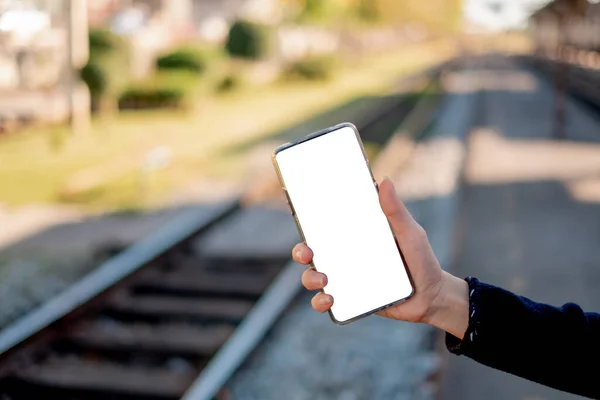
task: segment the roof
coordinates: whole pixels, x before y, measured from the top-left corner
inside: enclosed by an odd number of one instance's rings
[[[530,17],[531,20],[535,20],[551,15],[561,18],[570,17],[585,17],[590,3],[586,0],[553,0],[535,12]]]

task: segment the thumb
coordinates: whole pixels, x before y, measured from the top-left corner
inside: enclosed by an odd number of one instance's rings
[[[397,196],[393,183],[386,177],[379,185],[379,196],[380,204],[384,213],[387,217],[393,230],[397,237],[402,235],[413,229],[418,225],[406,207],[399,199]]]

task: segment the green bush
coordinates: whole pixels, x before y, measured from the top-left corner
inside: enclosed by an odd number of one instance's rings
[[[182,108],[185,98],[185,91],[182,89],[154,87],[133,87],[124,91],[119,100],[119,109],[147,109],[170,108]]]
[[[241,85],[241,81],[239,77],[234,75],[228,75],[219,80],[215,88],[218,93],[223,93],[233,91]]]
[[[107,30],[99,29],[89,30],[89,36],[88,36],[90,51],[90,56],[100,53],[105,52],[115,51],[122,46],[122,40],[118,36]]]
[[[171,70],[188,71],[193,73],[200,74],[204,72],[206,68],[207,62],[201,52],[193,49],[182,48],[159,57],[156,61],[156,68],[159,70]]]
[[[226,51],[230,56],[234,57],[257,60],[262,59],[267,57],[270,49],[270,33],[267,27],[243,20],[238,20],[231,26],[225,46]]]
[[[116,99],[119,92],[127,82],[129,69],[127,44],[122,38],[107,31],[101,30],[91,30],[89,34],[90,51],[88,63],[81,69],[80,74],[81,79],[86,83],[90,91],[93,111],[103,111],[116,108]]]
[[[197,95],[198,81],[197,76],[192,73],[171,73],[159,73],[150,79],[143,81],[131,86],[121,93],[118,104],[120,109],[186,109],[192,106]]]
[[[96,97],[105,92],[106,92],[108,84],[107,82],[106,75],[100,65],[92,62],[88,62],[80,71],[80,75],[82,79],[87,85],[92,95],[92,97]]]
[[[364,21],[371,22],[379,21],[381,18],[381,16],[378,2],[373,0],[359,0],[356,5],[356,12],[359,19]]]
[[[330,56],[314,56],[298,61],[294,62],[287,67],[285,74],[288,78],[307,80],[326,80],[332,77],[336,64],[335,58]]]

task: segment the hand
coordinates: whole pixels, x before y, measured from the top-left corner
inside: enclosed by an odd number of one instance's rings
[[[413,218],[402,202],[397,197],[392,182],[386,177],[379,186],[379,197],[381,206],[391,225],[403,253],[415,285],[415,294],[409,301],[389,308],[377,314],[392,319],[414,322],[423,322],[438,326],[438,322],[446,321],[452,317],[447,312],[446,302],[450,296],[444,289],[450,289],[454,292],[458,291],[458,297],[464,297],[466,282],[452,276],[442,270],[438,261],[434,254],[424,230]],[[309,290],[320,290],[327,286],[327,277],[309,267],[302,276],[302,284]],[[309,265],[314,257],[311,250],[304,242],[294,246],[293,255],[294,260],[300,264]],[[311,302],[314,309],[319,312],[327,312],[333,304],[334,300],[332,296],[322,293],[318,293],[313,298]],[[466,311],[459,307],[460,319],[457,327],[439,326],[443,329],[450,328],[457,337],[462,337],[467,326],[462,321],[463,314],[468,315],[468,300]]]

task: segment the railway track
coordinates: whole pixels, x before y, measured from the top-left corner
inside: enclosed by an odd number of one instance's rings
[[[297,239],[292,220],[283,212],[272,211],[256,206],[244,207],[240,199],[216,208],[209,213],[187,214],[114,257],[64,292],[0,332],[0,398],[13,400],[47,398],[74,399],[194,399],[229,398],[223,387],[230,376],[261,339],[300,288],[299,277],[302,271],[289,260],[289,248]],[[388,126],[387,138],[411,109],[398,98],[390,98],[365,115],[357,116],[357,125],[366,139],[385,141]],[[253,251],[252,243],[270,242],[275,251]],[[428,79],[435,79],[440,69],[428,71]],[[220,251],[210,251],[216,247],[222,246]]]

